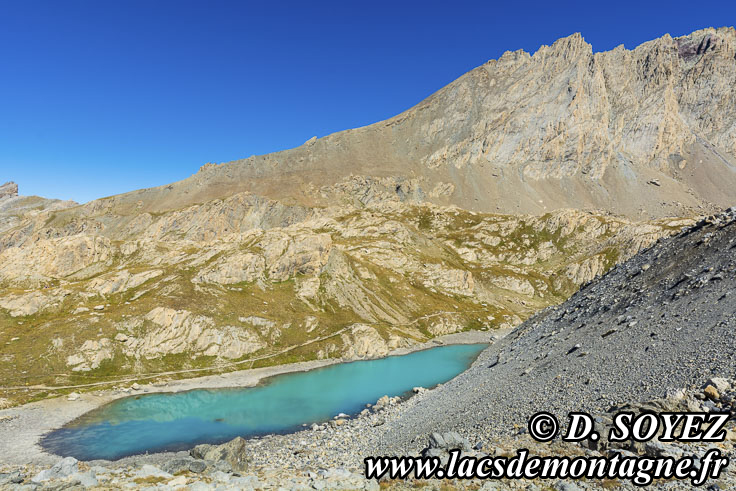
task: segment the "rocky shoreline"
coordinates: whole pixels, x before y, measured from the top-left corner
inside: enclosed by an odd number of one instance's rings
[[[202,377],[141,385],[137,384],[113,389],[70,394],[66,396],[36,402],[17,407],[0,410],[0,432],[5,436],[0,441],[0,465],[51,465],[57,462],[59,457],[45,452],[38,444],[40,437],[44,434],[59,428],[93,409],[118,399],[137,394],[164,392],[178,392],[206,388],[226,388],[254,386],[269,377],[287,373],[314,369],[350,360],[334,359],[295,363],[264,368],[246,370]],[[469,331],[444,336],[406,348],[400,348],[392,351],[389,356],[401,355],[446,344],[466,344],[488,342],[492,336],[498,337],[506,332],[500,331],[487,332],[477,331]],[[156,459],[153,455],[146,457]]]
[[[402,401],[400,397],[383,397],[353,417],[341,414],[329,421],[312,425],[299,432],[281,435],[270,435],[246,440],[239,438],[222,445],[199,445],[190,451],[172,452],[130,456],[113,462],[104,460],[79,462],[72,458],[61,459],[55,456],[54,466],[49,469],[49,464],[0,465],[0,489],[15,489],[15,484],[45,488],[63,483],[84,487],[98,486],[112,488],[157,485],[158,489],[175,489],[186,484],[191,489],[243,489],[260,488],[275,489],[281,487],[288,489],[378,489],[378,482],[364,479],[362,472],[362,461],[366,448],[374,447],[380,437],[380,428],[386,421],[400,417],[404,410],[423,397],[429,390],[417,387],[412,396]],[[22,478],[17,484],[10,481]]]
[[[383,425],[398,418],[430,393],[427,389],[417,388],[413,396],[406,399],[383,397],[354,417],[340,414],[329,422],[314,425],[300,432],[249,439],[238,438],[221,445],[199,445],[188,452],[133,456],[113,462],[105,461],[79,462],[69,457],[57,461],[53,467],[33,465],[17,466],[0,465],[0,489],[113,489],[126,488],[207,490],[212,489],[364,489],[368,490],[389,489],[530,489],[534,490],[639,489],[630,482],[622,480],[553,481],[533,480],[409,480],[379,482],[363,478],[362,459],[381,441]],[[626,456],[699,455],[714,447],[732,459],[736,456],[736,429],[730,421],[725,441],[718,443],[667,443],[656,440],[645,444],[634,442],[612,444],[605,440],[568,443],[557,441],[547,444],[535,442],[523,430],[505,437],[472,441],[453,433],[425,436],[411,455],[428,452],[446,459],[449,449],[461,449],[464,455],[483,456],[513,455],[518,449],[525,448],[533,455],[606,456],[617,454]],[[706,382],[703,388],[674,391],[664,398],[617,408],[611,411],[628,410],[638,414],[644,411],[679,411],[734,412],[736,389],[735,381],[715,378]],[[716,482],[707,482],[703,489],[733,489],[736,484],[736,468],[731,464]],[[688,480],[656,482],[657,489],[692,489]],[[610,412],[596,415],[597,422],[610,428]]]

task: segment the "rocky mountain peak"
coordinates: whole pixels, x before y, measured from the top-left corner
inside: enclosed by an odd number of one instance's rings
[[[536,57],[562,57],[566,59],[576,58],[582,56],[588,56],[592,55],[593,49],[591,44],[587,43],[580,32],[576,32],[566,37],[561,38],[557,40],[550,46],[543,45],[533,56]]]
[[[736,30],[732,27],[722,27],[716,29],[710,28],[699,30],[685,36],[675,38],[674,42],[678,50],[678,53],[681,58],[688,61],[698,57],[706,53],[717,53],[727,58],[729,57],[733,58],[736,51]]]
[[[18,196],[18,186],[15,182],[10,181],[0,186],[0,199],[8,197],[14,197]]]

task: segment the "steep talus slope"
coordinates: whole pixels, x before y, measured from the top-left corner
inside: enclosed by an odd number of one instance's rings
[[[475,211],[507,213],[542,213],[559,208],[594,208],[634,217],[644,213],[655,217],[687,214],[711,203],[723,208],[731,205],[732,190],[736,184],[736,59],[736,31],[732,28],[704,29],[676,39],[666,35],[629,51],[621,47],[596,54],[578,33],[541,48],[532,55],[522,51],[509,52],[474,69],[404,113],[383,122],[314,139],[297,148],[219,165],[207,165],[192,178],[165,186],[128,193],[87,205],[74,213],[97,217],[103,213],[123,216],[176,209],[245,191],[309,206],[331,203],[336,199],[355,200],[376,184],[407,199],[418,197],[443,205],[452,204]]]
[[[736,371],[736,207],[728,212],[712,217],[670,239],[661,241],[582,289],[563,304],[546,310],[528,320],[503,340],[484,351],[469,370],[430,394],[385,430],[381,451],[406,451],[420,446],[430,431],[456,429],[476,439],[513,432],[522,427],[533,413],[544,410],[554,412],[564,422],[568,411],[602,411],[613,405],[662,397],[667,390],[703,384],[711,376],[734,378]]]

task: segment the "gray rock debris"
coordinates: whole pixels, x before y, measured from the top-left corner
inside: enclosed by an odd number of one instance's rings
[[[26,476],[20,471],[14,471],[12,472],[4,473],[0,473],[0,486],[12,484],[19,484],[23,482]]]
[[[45,469],[32,478],[33,482],[41,483],[49,480],[67,477],[78,472],[78,460],[72,457],[66,457],[49,469]]]

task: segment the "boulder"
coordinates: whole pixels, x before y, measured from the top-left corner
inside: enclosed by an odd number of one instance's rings
[[[167,479],[175,477],[169,473],[162,470],[154,466],[149,464],[144,464],[140,469],[135,472],[135,476],[138,478],[147,478],[151,477],[158,478],[163,478]]]
[[[708,385],[704,390],[704,395],[709,399],[712,401],[717,401],[720,397],[719,391],[714,387],[712,385]]]
[[[162,470],[173,475],[183,472],[202,473],[207,467],[206,463],[202,460],[191,458],[181,458],[177,459],[174,459],[166,463],[162,466]]]
[[[583,488],[572,482],[566,481],[559,481],[555,484],[554,489],[558,491],[582,491]]]
[[[0,486],[12,484],[18,484],[22,483],[26,476],[19,471],[14,471],[7,473],[0,473]]]
[[[445,450],[445,451],[454,450],[470,451],[472,447],[467,439],[463,437],[457,432],[452,432],[440,433],[434,432],[429,437],[429,448],[435,448]]]
[[[230,479],[230,483],[235,486],[239,489],[258,489],[263,487],[257,476],[243,476],[241,477],[234,477]]]
[[[49,469],[45,469],[37,474],[32,479],[33,482],[41,483],[53,479],[65,478],[73,474],[78,473],[78,460],[72,457],[66,457],[55,464],[54,466]]]
[[[705,387],[710,386],[714,387],[718,392],[722,394],[731,390],[732,386],[728,379],[719,377],[712,377],[706,382]]]
[[[202,444],[195,447],[190,451],[190,455],[196,459],[218,462],[225,462],[230,465],[233,470],[244,472],[248,469],[249,461],[247,457],[247,441],[241,437],[237,437],[229,442],[219,445]]]
[[[98,485],[98,481],[95,472],[92,470],[89,471],[80,473],[80,472],[75,473],[70,476],[70,482],[77,484],[86,488],[90,487],[94,487]]]

